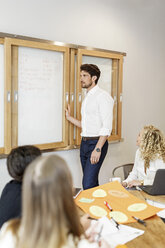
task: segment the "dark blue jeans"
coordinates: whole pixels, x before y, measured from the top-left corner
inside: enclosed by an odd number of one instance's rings
[[[82,139],[80,149],[80,157],[83,173],[83,179],[82,181],[83,189],[86,189],[94,187],[99,185],[98,180],[99,171],[106,155],[107,153],[108,147],[108,143],[107,140],[102,148],[100,158],[97,164],[91,164],[90,159],[92,151],[94,150],[98,140],[91,140],[83,141]]]

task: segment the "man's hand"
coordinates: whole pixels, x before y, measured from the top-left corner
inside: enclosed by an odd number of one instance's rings
[[[80,128],[81,128],[81,121],[80,121],[72,116],[71,116],[70,112],[71,113],[70,107],[69,103],[66,109],[65,108],[65,113],[66,119],[74,125]]]
[[[68,104],[67,108],[65,110],[66,119],[68,120],[70,116],[70,105]]]
[[[101,155],[101,152],[98,152],[94,149],[92,153],[91,154],[91,159],[90,157],[91,164],[95,164],[98,163]]]

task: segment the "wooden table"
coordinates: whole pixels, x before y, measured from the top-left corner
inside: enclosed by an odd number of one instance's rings
[[[141,229],[145,231],[144,234],[138,237],[131,241],[126,244],[128,248],[165,248],[165,223],[157,216],[155,216],[145,220],[147,225],[146,227],[138,223],[132,223],[128,224],[129,226]],[[130,194],[131,193],[135,196],[143,200],[145,200],[145,198],[156,201],[161,203],[165,203],[165,196],[151,196],[146,193],[142,191],[130,190]]]
[[[127,247],[130,248],[165,248],[165,223],[156,215],[152,217],[145,220],[145,221],[147,225],[146,227],[141,224],[137,223],[131,223],[126,225],[133,227],[138,228],[145,231],[144,234],[138,237],[127,243],[126,244]],[[133,190],[129,190],[130,194],[131,193],[138,198],[142,200],[145,200],[145,198],[159,202],[165,204],[165,195],[161,196],[152,196],[142,191]],[[80,216],[82,216],[84,213],[80,208],[79,211]]]

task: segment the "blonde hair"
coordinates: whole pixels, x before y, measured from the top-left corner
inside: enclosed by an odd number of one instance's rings
[[[22,218],[20,224],[19,233],[18,248],[59,248],[67,243],[68,235],[71,233],[78,242],[83,231],[79,218],[76,206],[73,199],[72,184],[72,179],[68,168],[64,160],[58,156],[54,155],[41,157],[32,162],[25,172],[25,176],[23,182],[23,209]]]
[[[141,157],[144,161],[144,169],[146,173],[147,168],[149,168],[149,165],[150,161],[153,161],[157,159],[162,159],[165,163],[165,142],[164,137],[160,130],[155,127],[151,125],[149,126],[144,126],[143,130],[142,131],[142,137],[139,148],[141,155]]]

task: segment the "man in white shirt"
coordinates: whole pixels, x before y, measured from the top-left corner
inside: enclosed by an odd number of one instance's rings
[[[113,110],[113,106],[114,102],[111,96],[105,91],[96,86],[100,76],[100,70],[96,65],[90,64],[83,64],[80,68],[80,77],[81,87],[86,89],[87,91],[86,97],[82,103],[81,112],[82,119],[80,121],[70,115],[70,106],[66,110],[66,116],[67,120],[78,127],[83,128],[81,133],[82,139],[80,149],[80,157],[82,166],[83,174],[83,188],[86,189],[98,186],[98,177],[99,171],[107,153],[108,147],[107,137],[111,135],[112,127]]]

